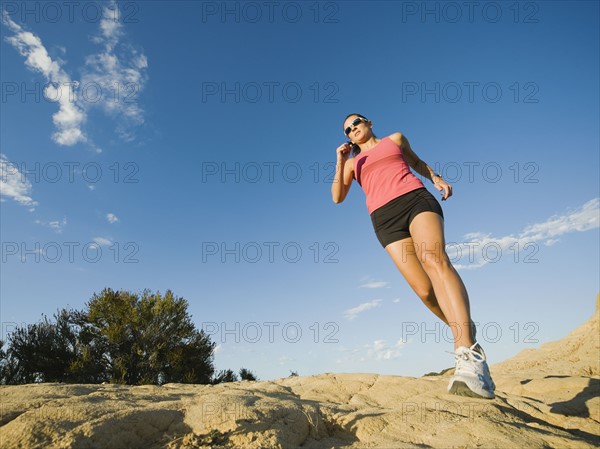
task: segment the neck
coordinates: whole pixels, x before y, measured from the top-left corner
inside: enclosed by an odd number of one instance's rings
[[[359,144],[361,151],[367,151],[369,150],[377,144],[380,140],[381,139],[377,139],[375,136],[371,136],[368,140],[364,142]]]

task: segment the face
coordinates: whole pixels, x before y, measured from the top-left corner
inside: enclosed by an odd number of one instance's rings
[[[371,135],[371,124],[364,119],[356,115],[351,115],[353,116],[348,117],[344,123],[344,130],[350,129],[349,133],[347,133],[348,139],[355,143],[359,143],[365,141],[369,139]]]

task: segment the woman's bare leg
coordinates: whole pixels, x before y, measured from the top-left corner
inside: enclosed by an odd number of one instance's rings
[[[412,238],[411,237],[388,244],[385,248],[395,264],[410,286],[427,307],[447,325],[448,321],[438,302],[430,279],[424,270],[417,256]]]
[[[469,300],[466,289],[459,275],[452,265],[445,250],[445,241],[443,229],[443,217],[433,212],[422,212],[413,219],[410,226],[410,232],[418,259],[431,282],[439,305],[453,332],[455,349],[461,346],[471,347],[473,343],[471,332],[472,328]]]

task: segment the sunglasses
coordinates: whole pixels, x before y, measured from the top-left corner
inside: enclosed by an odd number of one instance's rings
[[[356,118],[345,130],[345,134],[348,136],[349,133],[351,132],[352,128],[356,126],[362,122],[366,122],[365,123],[369,120],[360,117],[358,118]]]

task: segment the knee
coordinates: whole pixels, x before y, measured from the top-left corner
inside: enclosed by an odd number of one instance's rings
[[[424,286],[422,287],[416,287],[414,290],[417,295],[424,303],[431,304],[437,303],[437,300],[432,286]]]
[[[420,260],[423,267],[426,272],[431,273],[442,273],[446,271],[452,267],[450,260],[445,251],[440,252],[436,252],[426,253],[422,254]]]

